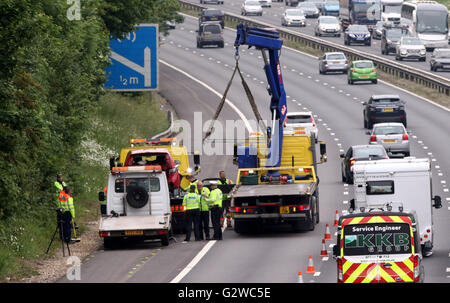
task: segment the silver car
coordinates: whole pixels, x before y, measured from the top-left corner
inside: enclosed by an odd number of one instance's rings
[[[327,72],[336,71],[342,72],[347,75],[349,67],[349,62],[344,53],[340,52],[327,52],[329,53],[325,53],[322,57],[319,57],[319,73],[322,74],[326,74]]]
[[[406,129],[402,123],[378,123],[374,125],[372,131],[368,131],[367,134],[370,134],[369,145],[377,144],[382,145],[387,151],[393,154],[398,153],[404,154],[404,156],[410,156],[410,150],[409,137]]]
[[[245,0],[241,7],[241,15],[247,16],[248,15],[253,15],[262,16],[263,12],[262,6],[258,0]]]
[[[396,55],[395,60],[412,59],[417,59],[420,61],[426,61],[426,49],[424,45],[419,38],[413,37],[405,37],[405,36],[400,39],[399,43],[396,47]]]
[[[284,26],[300,26],[305,27],[306,25],[306,19],[304,14],[302,10],[298,9],[286,9],[281,18],[281,25]]]
[[[337,37],[341,37],[341,26],[340,26],[338,18],[333,16],[320,16],[317,21],[314,31],[315,31],[315,36],[330,35]]]
[[[303,10],[304,13],[307,18],[318,18],[320,13],[319,10],[314,3],[310,2],[300,2],[297,7],[299,9]]]

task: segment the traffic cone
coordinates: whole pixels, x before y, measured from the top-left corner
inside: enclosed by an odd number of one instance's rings
[[[329,226],[330,225],[326,224],[326,231],[324,237],[325,240],[332,240]]]
[[[312,255],[309,255],[309,258],[308,265],[306,273],[315,273],[315,269],[313,263]]]
[[[334,225],[333,226],[337,227],[338,225],[339,217],[339,213],[337,209],[336,211],[335,220],[334,221]]]
[[[322,249],[320,253],[320,257],[328,257],[328,253],[325,246],[325,239],[322,239]]]
[[[231,218],[229,217],[227,217],[227,227],[231,227]]]
[[[220,226],[223,227],[224,219],[222,216],[220,219]]]
[[[304,283],[303,280],[302,273],[300,270],[298,273],[298,283]]]

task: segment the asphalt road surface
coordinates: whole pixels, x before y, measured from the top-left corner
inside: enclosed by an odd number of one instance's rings
[[[430,63],[431,52],[427,52],[427,57],[426,62],[421,62],[417,60],[412,60],[395,61],[395,55],[392,53],[388,55],[381,55],[381,44],[380,40],[372,39],[372,46],[356,45],[349,46],[352,48],[388,59],[390,59],[399,64],[402,64],[425,70],[430,72]],[[261,21],[270,24],[281,27],[281,16],[286,8],[293,8],[285,5],[284,2],[272,2],[272,8],[263,8],[263,16],[245,16],[248,18]],[[211,4],[201,4],[203,6],[220,9],[225,12],[228,12],[240,15],[241,13],[241,6],[244,1],[242,0],[226,0],[223,5]],[[307,18],[307,27],[287,27],[291,30],[300,32],[314,37],[314,27],[318,18]],[[343,33],[340,38],[336,37],[327,37],[323,36],[319,38],[344,46]],[[438,71],[433,73],[446,78],[450,78],[450,71]],[[186,0],[189,2],[200,5],[199,1],[193,0]]]
[[[335,227],[331,228],[332,240],[326,243],[330,258],[324,259],[319,257],[326,224],[333,225],[335,211],[348,209],[346,203],[352,198],[353,190],[341,182],[339,153],[352,145],[368,143],[368,138],[363,127],[361,103],[368,100],[372,94],[397,94],[407,102],[408,128],[411,132],[411,156],[429,157],[432,162],[434,195],[442,195],[443,208],[434,211],[435,245],[433,256],[424,259],[425,273],[425,282],[448,282],[450,243],[447,235],[450,228],[450,195],[448,191],[450,168],[450,158],[447,151],[450,147],[450,112],[412,94],[379,81],[378,85],[368,84],[348,85],[344,74],[319,75],[317,59],[284,47],[280,58],[285,86],[289,111],[312,111],[319,126],[319,139],[327,142],[328,163],[319,165],[318,172],[320,179],[320,222],[312,232],[295,233],[282,227],[269,229],[253,235],[238,235],[231,229],[226,230],[221,241],[181,243],[182,236],[177,237],[178,242],[172,241],[169,247],[161,247],[159,242],[140,244],[113,250],[100,250],[84,261],[81,270],[81,282],[233,282],[297,282],[297,271],[306,271],[309,255],[313,256],[316,274],[304,274],[304,281],[336,283],[336,263],[331,257],[331,245],[336,242]],[[231,30],[224,30],[225,49],[213,48],[197,49],[195,39],[197,20],[188,16],[184,22],[162,39],[160,50],[160,78],[161,93],[172,103],[180,118],[194,123],[198,118],[195,114],[201,112],[203,123],[212,117],[220,98],[205,86],[222,94],[230,78],[235,63],[233,43],[236,34]],[[249,84],[263,118],[268,120],[270,98],[266,90],[267,86],[259,51],[242,47],[240,51],[240,67]],[[226,103],[220,117],[221,121],[240,119],[243,115],[250,120],[254,117],[239,80],[235,79],[228,95],[229,100],[235,108]],[[219,170],[224,169],[231,178],[236,177],[236,167],[232,164],[230,156],[218,155],[203,155],[201,178],[216,176]],[[69,282],[65,277],[59,282]]]

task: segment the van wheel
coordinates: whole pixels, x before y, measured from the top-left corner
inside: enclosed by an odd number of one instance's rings
[[[118,241],[119,240],[111,237],[105,237],[104,240],[104,248],[108,249],[112,249],[117,247]]]
[[[162,246],[168,246],[169,244],[169,235],[167,234],[168,235],[163,235],[161,238],[161,242]]]

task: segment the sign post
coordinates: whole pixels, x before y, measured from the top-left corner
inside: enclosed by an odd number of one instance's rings
[[[150,91],[157,90],[159,85],[158,47],[158,24],[139,24],[134,32],[129,33],[125,39],[111,39],[110,44],[111,52],[110,56],[112,64],[105,69],[106,75],[108,79],[104,86],[111,91]]]

